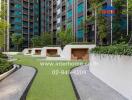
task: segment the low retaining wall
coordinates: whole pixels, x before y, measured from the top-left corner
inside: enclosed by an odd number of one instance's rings
[[[130,56],[123,56],[107,55],[91,54],[90,55],[90,63],[89,68],[91,73],[92,73],[97,77],[116,90],[127,98],[131,100],[132,100],[132,57]]]
[[[10,55],[16,55],[20,53],[21,52],[3,52],[3,54]]]
[[[13,68],[6,72],[0,75],[0,81],[7,77],[9,75],[17,69],[17,66],[15,65],[13,65]]]

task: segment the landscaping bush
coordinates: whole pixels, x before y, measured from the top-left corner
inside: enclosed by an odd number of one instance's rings
[[[125,45],[119,44],[115,45],[105,46],[99,46],[91,50],[92,53],[103,54],[108,54],[119,55],[123,55],[132,56],[132,46]]]
[[[4,59],[1,59],[0,57],[0,74],[1,74],[9,70],[13,67],[11,62],[9,62]]]
[[[12,63],[7,61],[6,58],[7,60],[8,56],[4,54],[3,55],[0,51],[0,74],[1,74],[11,69],[12,68],[11,64],[12,66]]]
[[[3,54],[0,52],[0,58],[7,59],[9,57],[7,55]]]

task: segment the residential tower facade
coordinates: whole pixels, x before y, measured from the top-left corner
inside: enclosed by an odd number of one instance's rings
[[[10,39],[12,34],[19,34],[23,35],[24,39],[25,38],[24,42],[22,46],[22,48],[27,48],[32,46],[31,43],[31,38],[36,35],[39,35],[39,0],[9,0],[8,2],[9,10],[8,8],[9,12],[9,15],[8,13],[9,17],[10,27],[9,34],[10,32],[9,41]],[[9,43],[9,48],[14,48],[14,45],[12,45],[11,40]]]

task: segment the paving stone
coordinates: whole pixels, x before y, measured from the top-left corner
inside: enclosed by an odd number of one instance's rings
[[[76,68],[72,70],[70,74],[78,94],[81,100],[129,100],[127,99],[123,96],[117,92],[117,91],[112,88],[96,77],[89,71],[88,65],[83,65],[85,66],[81,66]],[[82,72],[83,70],[83,74],[78,74],[75,72]]]
[[[36,70],[34,68],[25,66],[22,66],[22,67],[10,75],[6,78],[4,80],[0,81],[0,100],[20,100],[21,97],[25,91],[31,81],[34,76],[36,72]]]

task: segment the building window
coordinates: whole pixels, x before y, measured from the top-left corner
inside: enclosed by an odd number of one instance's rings
[[[15,29],[17,30],[21,30],[22,27],[18,25],[15,25]]]
[[[22,21],[21,18],[15,18],[15,22],[21,22]]]
[[[23,14],[19,11],[16,11],[15,14],[16,15],[20,15]]]
[[[68,6],[72,5],[72,0],[68,0],[67,4]]]
[[[83,11],[83,7],[84,9],[83,4],[84,3],[80,3],[78,6],[78,13],[84,12]]]
[[[83,16],[82,16],[78,18],[77,22],[78,26],[79,24],[80,26],[83,21]]]
[[[23,7],[19,4],[16,4],[15,7],[16,8],[20,8]]]
[[[68,18],[72,17],[72,10],[69,10],[67,16]]]
[[[77,31],[77,35],[75,36],[77,36],[77,40],[78,42],[82,42],[83,41],[83,37],[84,33],[82,29]]]

